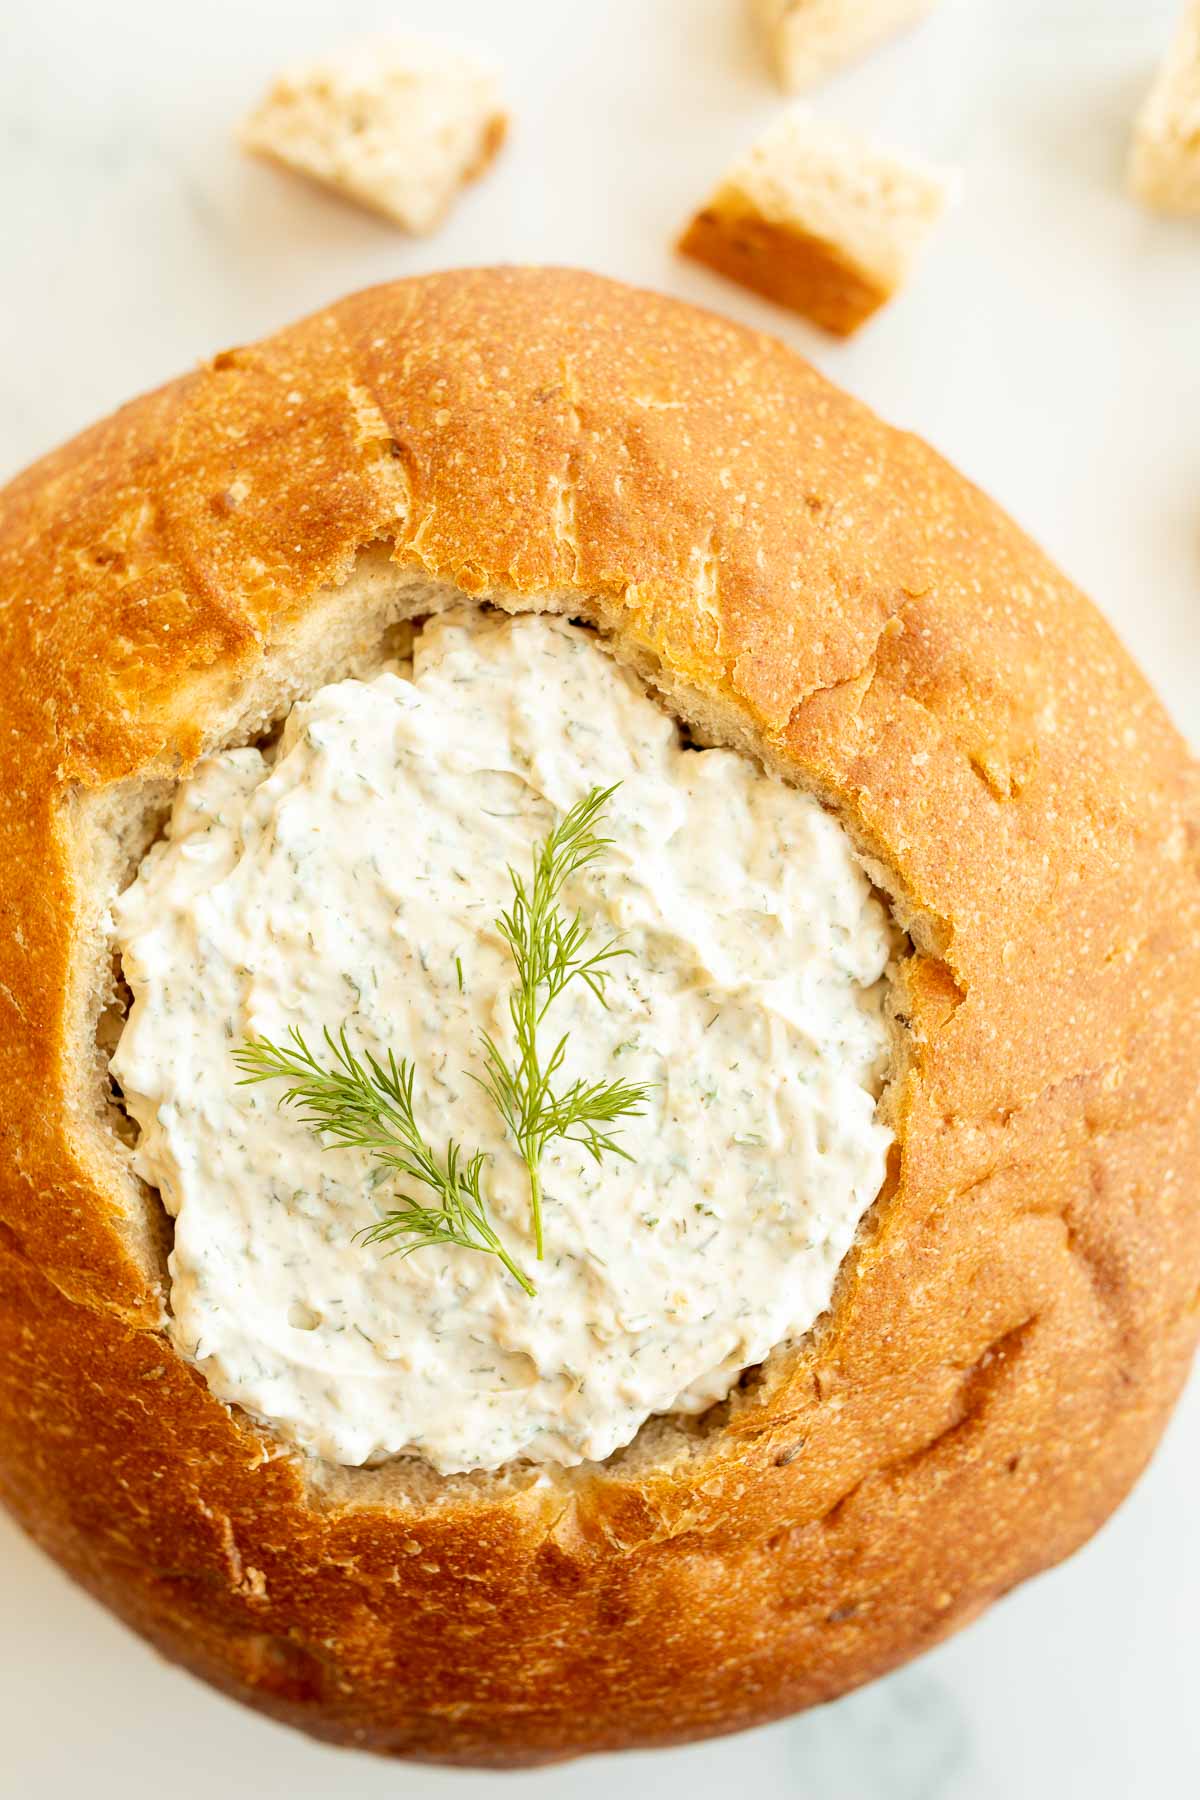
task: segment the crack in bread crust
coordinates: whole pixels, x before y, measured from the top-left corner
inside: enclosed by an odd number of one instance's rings
[[[891,431],[779,345],[687,307],[571,272],[500,270],[431,277],[365,293],[136,402],[30,470],[0,495],[0,672],[5,731],[0,880],[0,1062],[12,1102],[0,1136],[0,1496],[63,1566],[163,1650],[230,1692],[319,1735],[396,1755],[499,1765],[735,1729],[832,1696],[902,1661],[1080,1543],[1111,1512],[1149,1456],[1185,1373],[1199,1325],[1200,906],[1195,771],[1155,699],[1100,617],[1003,515],[916,439]],[[705,741],[740,747],[823,800],[850,830],[916,947],[896,982],[902,1053],[888,1103],[900,1153],[817,1331],[771,1361],[703,1427],[661,1420],[602,1468],[441,1481],[414,1464],[348,1473],[305,1464],[214,1398],[162,1337],[162,1259],[96,1097],[94,1023],[107,973],[103,907],[143,849],[150,807],[206,747],[259,733],[327,673],[369,665],[391,623],[458,595],[584,617]]]

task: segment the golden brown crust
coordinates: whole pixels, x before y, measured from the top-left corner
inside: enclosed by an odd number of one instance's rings
[[[168,1653],[234,1694],[322,1735],[401,1755],[498,1764],[730,1730],[836,1694],[912,1655],[1087,1538],[1121,1498],[1149,1456],[1185,1373],[1200,1321],[1200,1220],[1197,1213],[1200,935],[1194,772],[1161,709],[1098,615],[999,511],[916,440],[891,431],[779,345],[716,318],[576,273],[505,270],[444,275],[367,292],[137,402],[32,469],[0,496],[1,1013],[7,1123],[0,1128],[0,1495],[64,1567]],[[364,545],[383,538],[401,564],[523,605],[574,588],[629,646],[751,726],[764,753],[836,807],[899,897],[919,948],[901,977],[910,1058],[894,1102],[901,1144],[891,1187],[845,1271],[828,1325],[783,1361],[781,1375],[669,1462],[629,1461],[491,1498],[451,1481],[433,1502],[390,1511],[354,1480],[322,1496],[300,1463],[217,1403],[159,1333],[160,1292],[134,1258],[68,1118],[64,995],[78,897],[64,810],[68,795],[195,756],[211,709]]]
[[[839,244],[803,230],[795,223],[779,223],[766,218],[734,188],[723,188],[716,198],[694,216],[678,242],[679,252],[778,304],[803,315],[836,336],[849,337],[889,300],[894,289],[857,264]]]

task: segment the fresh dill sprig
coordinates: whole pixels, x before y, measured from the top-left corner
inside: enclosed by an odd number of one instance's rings
[[[603,1005],[612,961],[631,953],[614,938],[597,950],[588,950],[592,930],[578,912],[569,918],[558,905],[563,888],[584,868],[600,859],[612,840],[598,834],[599,818],[619,783],[607,788],[593,787],[534,849],[529,882],[509,866],[514,899],[496,922],[516,964],[517,982],[508,999],[517,1055],[511,1065],[490,1034],[481,1033],[486,1074],[475,1078],[492,1100],[522,1155],[528,1175],[536,1254],[540,1261],[544,1253],[540,1164],[545,1145],[555,1137],[581,1145],[598,1163],[606,1152],[629,1158],[607,1128],[623,1117],[638,1117],[653,1084],[577,1080],[560,1095],[552,1087],[565,1059],[568,1036],[560,1037],[543,1063],[537,1033],[553,1003],[573,979],[582,981]]]
[[[600,815],[616,788],[593,788],[534,849],[529,883],[510,867],[514,899],[496,923],[516,965],[517,977],[508,1005],[518,1052],[511,1065],[491,1036],[483,1032],[484,1075],[471,1077],[489,1095],[526,1164],[537,1258],[544,1257],[540,1160],[546,1144],[555,1138],[579,1145],[598,1163],[606,1153],[630,1159],[609,1128],[622,1118],[639,1116],[653,1084],[577,1079],[558,1094],[553,1085],[565,1059],[568,1036],[560,1037],[543,1064],[537,1035],[550,1007],[572,980],[582,980],[602,1005],[611,962],[631,953],[615,939],[589,952],[591,929],[578,912],[570,918],[558,906],[562,890],[580,870],[599,859],[611,841],[596,832]],[[450,1138],[440,1159],[421,1133],[414,1108],[415,1064],[388,1051],[385,1064],[368,1052],[359,1059],[349,1046],[344,1025],[336,1038],[326,1028],[323,1034],[333,1064],[321,1063],[294,1025],[281,1045],[267,1037],[251,1038],[232,1052],[245,1086],[282,1078],[289,1083],[278,1104],[298,1107],[302,1121],[328,1147],[359,1148],[433,1196],[429,1203],[403,1193],[394,1208],[356,1236],[368,1244],[399,1242],[389,1253],[404,1256],[434,1244],[450,1244],[494,1254],[531,1298],[537,1289],[509,1254],[490,1221],[483,1179],[487,1155],[478,1149],[469,1156]],[[464,988],[461,958],[454,958],[459,991]]]
[[[440,1159],[416,1124],[413,1096],[415,1065],[388,1052],[386,1066],[369,1053],[361,1060],[350,1050],[344,1026],[336,1040],[326,1028],[323,1037],[333,1057],[333,1066],[322,1066],[298,1028],[291,1027],[282,1046],[265,1037],[249,1040],[232,1052],[247,1086],[282,1077],[290,1083],[278,1102],[298,1107],[303,1122],[329,1146],[366,1149],[376,1161],[427,1190],[433,1198],[427,1203],[406,1194],[397,1197],[397,1205],[358,1235],[367,1245],[402,1240],[389,1254],[407,1255],[434,1244],[452,1244],[496,1255],[529,1296],[537,1294],[533,1283],[511,1258],[490,1221],[482,1184],[486,1153],[477,1150],[467,1158],[452,1138]]]

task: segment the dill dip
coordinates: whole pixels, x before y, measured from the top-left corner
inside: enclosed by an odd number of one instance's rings
[[[456,609],[418,632],[412,665],[330,685],[293,709],[275,752],[239,749],[205,759],[179,790],[169,827],[115,907],[115,940],[135,999],[112,1064],[140,1133],[134,1165],[175,1217],[170,1332],[219,1398],[249,1410],[303,1449],[346,1465],[416,1454],[442,1473],[494,1468],[514,1458],[565,1465],[607,1456],[659,1412],[698,1412],[726,1395],[743,1370],[809,1328],[829,1302],[837,1269],[882,1181],[890,1135],[875,1114],[890,1043],[881,1011],[892,931],[842,828],[812,801],[731,751],[687,749],[674,722],[585,631],[562,620]],[[556,1003],[549,1030],[568,1039],[562,1078],[605,1076],[655,1084],[642,1115],[620,1121],[621,1159],[554,1140],[543,1157],[545,1260],[534,1260],[527,1171],[478,1083],[481,1030],[510,1047],[511,956],[495,925],[535,844],[591,787],[618,784],[603,818],[610,847],[562,896],[604,939],[624,934],[602,1003],[578,981]],[[356,1050],[413,1059],[415,1112],[427,1140],[484,1149],[493,1222],[538,1287],[530,1299],[492,1255],[438,1243],[401,1258],[355,1239],[387,1209],[394,1177],[359,1149],[325,1148],[270,1085],[242,1086],[232,1049],[250,1037],[282,1038],[295,1025],[312,1041],[343,1026]]]

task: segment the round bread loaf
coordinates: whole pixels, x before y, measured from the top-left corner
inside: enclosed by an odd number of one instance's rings
[[[235,1696],[321,1736],[395,1755],[495,1766],[731,1731],[840,1694],[930,1645],[1092,1534],[1145,1465],[1184,1377],[1200,1321],[1199,1208],[1200,922],[1194,769],[1161,708],[1098,614],[995,507],[920,442],[887,428],[777,343],[682,305],[573,272],[479,270],[399,283],[361,294],[137,401],[28,471],[0,495],[1,1055],[7,1104],[0,1132],[0,1494],[19,1521],[68,1572],[166,1654]],[[159,828],[172,788],[204,750],[258,738],[302,694],[381,653],[390,623],[465,596],[510,609],[554,609],[591,622],[703,742],[732,744],[815,796],[846,826],[908,938],[895,986],[898,1042],[886,1113],[897,1140],[887,1181],[841,1270],[832,1310],[703,1417],[657,1419],[604,1465],[440,1477],[413,1459],[346,1469],[301,1456],[214,1395],[166,1337],[168,1219],[130,1170],[129,1129],[105,1077],[118,1023],[106,912]]]

